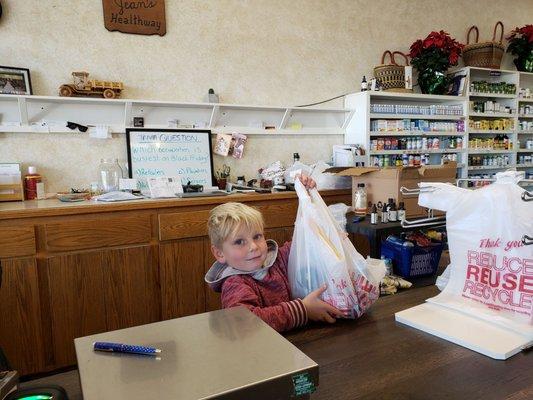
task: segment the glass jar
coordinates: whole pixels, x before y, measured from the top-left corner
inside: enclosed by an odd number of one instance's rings
[[[118,159],[101,159],[99,167],[99,173],[101,188],[105,193],[119,190],[119,179],[123,178],[123,172],[118,162]]]

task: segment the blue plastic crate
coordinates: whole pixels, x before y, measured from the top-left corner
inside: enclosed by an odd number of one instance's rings
[[[393,262],[394,273],[405,278],[432,275],[436,273],[443,248],[443,243],[433,243],[426,247],[422,247],[415,244],[414,246],[404,246],[401,240],[397,238],[397,242],[385,241],[381,244],[381,257],[390,258]]]

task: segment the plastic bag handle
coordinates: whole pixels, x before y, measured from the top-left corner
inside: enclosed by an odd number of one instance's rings
[[[477,26],[474,25],[470,27],[467,34],[467,44],[470,44],[470,34],[472,30],[475,30],[476,36],[475,42],[473,43],[478,43],[479,37],[479,31],[477,27]]]
[[[312,200],[309,193],[302,183],[301,182],[299,178],[297,178],[299,177],[295,178],[295,190],[299,199],[299,200],[312,201]]]
[[[495,25],[493,32],[493,36],[492,40],[493,42],[495,41],[497,28],[499,26],[501,26],[501,32],[500,37],[499,44],[502,44],[504,31],[504,26],[502,22],[500,21],[498,21]]]
[[[395,62],[393,54],[390,50],[386,50],[383,54],[381,60],[381,64],[384,65],[385,65],[385,57],[387,54],[389,55],[391,60],[391,64],[388,65],[398,65]]]
[[[395,56],[396,54],[400,55],[404,58],[405,62],[405,66],[409,66],[409,60],[407,55],[402,52],[398,51],[394,51],[392,55],[393,61],[393,62],[395,65],[399,65],[395,60]]]

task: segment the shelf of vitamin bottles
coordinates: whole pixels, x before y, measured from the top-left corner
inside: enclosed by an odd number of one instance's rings
[[[510,164],[508,165],[496,165],[480,166],[469,166],[468,169],[469,171],[482,170],[493,170],[506,169],[516,167],[516,165]]]
[[[455,136],[463,136],[466,132],[452,131],[369,131],[370,137],[390,136],[393,137],[399,137],[420,136],[424,137]]]
[[[472,117],[477,117],[492,118],[490,117],[499,118],[513,118],[517,117],[517,114],[506,113],[486,112],[482,113],[478,112],[470,112],[469,116]]]
[[[377,113],[370,113],[370,118],[373,119],[414,119],[437,120],[447,120],[454,121],[464,119],[464,116],[454,115],[443,115],[421,114],[399,114]]]
[[[469,97],[491,98],[497,98],[512,99],[516,98],[516,94],[492,93],[472,92],[470,92]]]
[[[465,149],[426,149],[404,150],[376,150],[370,151],[370,155],[387,155],[408,154],[419,154],[423,153],[438,154],[461,153],[465,151]]]
[[[497,135],[503,135],[508,134],[506,135],[514,134],[514,131],[510,130],[470,130],[469,133],[471,134],[480,135],[478,134]]]
[[[479,149],[473,148],[469,148],[468,151],[469,154],[509,154],[516,153],[516,150],[495,149],[485,149],[481,148]]]

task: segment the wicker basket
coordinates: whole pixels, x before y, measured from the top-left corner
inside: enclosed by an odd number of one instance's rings
[[[408,57],[403,53],[398,51],[392,52],[388,50],[383,53],[381,61],[381,65],[374,67],[374,77],[381,83],[382,90],[386,91],[407,92],[411,92],[411,89],[405,89],[405,70],[404,65],[398,65],[395,60],[395,55],[397,54],[403,56],[405,60],[405,66],[409,65]],[[385,64],[385,59],[386,55],[389,55],[391,64]]]
[[[504,27],[502,22],[498,21],[494,28],[492,41],[486,42],[478,43],[479,33],[477,26],[471,26],[467,34],[467,44],[463,49],[463,59],[465,66],[479,67],[499,69],[500,67],[505,48],[502,43],[503,39]],[[470,44],[470,35],[472,31],[475,31],[476,35],[475,43]],[[499,42],[496,42],[496,33],[498,26],[501,26],[501,32]]]

